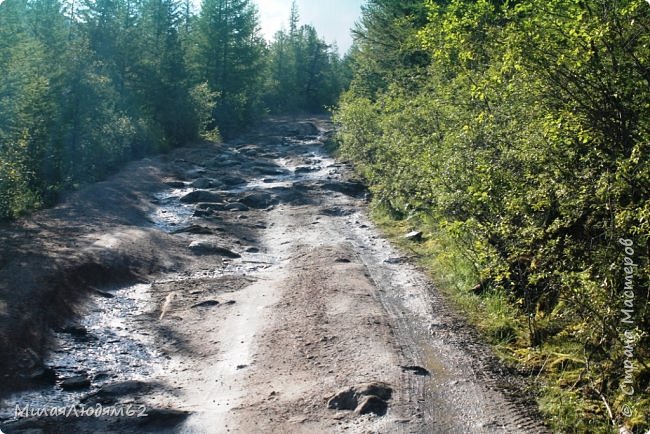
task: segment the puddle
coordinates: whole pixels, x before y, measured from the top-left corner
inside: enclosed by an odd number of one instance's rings
[[[75,391],[64,391],[60,386],[50,387],[15,394],[4,400],[0,413],[0,420],[14,418],[16,406],[23,407],[28,404],[35,408],[54,406],[59,407],[73,405],[79,402],[80,398],[107,384],[125,380],[146,380],[163,370],[166,360],[162,355],[156,352],[152,340],[139,324],[150,319],[146,315],[150,305],[150,284],[139,284],[109,292],[115,296],[111,298],[97,296],[89,305],[87,314],[76,323],[83,326],[88,332],[82,336],[74,336],[68,333],[55,332],[52,343],[54,348],[44,360],[45,365],[53,368],[59,379],[82,375],[86,375],[91,379],[92,385],[90,389]]]
[[[169,233],[190,225],[190,221],[194,213],[194,209],[192,205],[181,203],[179,199],[188,193],[195,190],[194,188],[185,188],[181,189],[170,189],[153,195],[157,202],[157,207],[155,211],[149,215],[154,227],[165,232]]]

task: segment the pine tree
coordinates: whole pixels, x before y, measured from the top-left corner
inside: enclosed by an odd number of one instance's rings
[[[193,58],[193,68],[197,81],[206,81],[212,90],[218,92],[219,98],[214,114],[215,121],[224,132],[229,133],[249,122],[259,111],[259,97],[261,90],[262,57],[264,46],[260,33],[256,7],[248,0],[204,0],[197,22],[197,27],[194,37],[196,48]]]

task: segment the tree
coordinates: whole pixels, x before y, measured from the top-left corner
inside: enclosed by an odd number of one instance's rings
[[[291,9],[289,32],[282,30],[276,33],[269,49],[268,61],[269,77],[266,84],[265,104],[274,112],[323,112],[326,107],[333,106],[346,84],[343,75],[338,52],[327,44],[319,37],[315,28],[309,25],[298,26],[299,14],[295,1]]]
[[[218,93],[219,99],[214,111],[215,122],[225,133],[231,133],[251,120],[260,110],[259,99],[262,75],[264,44],[260,34],[256,7],[248,0],[204,0],[201,11],[197,20],[194,41],[196,48],[193,54],[192,65],[196,82],[206,81],[212,90]]]

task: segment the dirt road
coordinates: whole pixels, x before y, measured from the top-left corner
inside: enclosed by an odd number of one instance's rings
[[[17,229],[30,232],[20,245],[33,247],[41,239],[38,260],[30,249],[2,261],[6,310],[0,324],[11,324],[12,303],[6,295],[16,269],[56,262],[58,266],[41,267],[34,284],[20,283],[26,293],[41,294],[43,278],[57,283],[59,304],[48,316],[53,329],[20,350],[34,360],[15,369],[15,375],[29,378],[29,389],[4,395],[0,426],[4,432],[171,432],[194,433],[444,433],[545,432],[523,399],[523,381],[500,367],[488,349],[447,305],[423,273],[383,239],[366,216],[366,191],[351,176],[350,169],[327,156],[323,145],[332,132],[326,118],[298,120],[270,120],[245,137],[222,145],[203,144],[177,150],[171,154],[137,163],[110,180],[71,197],[65,204],[0,233],[9,247]],[[47,407],[86,409],[94,407],[109,411],[127,406],[143,410],[147,417],[87,417],[45,416],[32,410]],[[31,296],[34,310],[44,297]],[[46,322],[30,318],[29,328]],[[8,330],[5,341],[17,335]]]

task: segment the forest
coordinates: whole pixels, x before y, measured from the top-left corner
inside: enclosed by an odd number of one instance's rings
[[[55,203],[63,192],[103,178],[129,160],[162,151],[203,138],[214,140],[232,135],[266,113],[320,112],[334,105],[348,75],[336,48],[328,45],[311,25],[299,25],[299,13],[294,3],[287,30],[280,30],[269,43],[262,38],[256,5],[249,0],[205,0],[197,12],[189,1],[167,0],[8,0],[0,3],[0,219],[12,218],[24,212]]]
[[[650,4],[641,0],[448,0],[406,1],[370,0],[355,31],[357,43],[351,56],[354,79],[335,113],[344,156],[352,160],[371,187],[378,214],[411,229],[421,229],[429,239],[415,250],[424,255],[452,289],[459,304],[470,307],[501,355],[519,371],[538,381],[537,401],[555,432],[618,432],[617,425],[639,433],[647,431],[650,411],[649,279],[650,223]]]
[[[269,42],[262,38],[255,4],[249,0],[204,0],[197,11],[188,0],[6,0],[0,4],[0,219],[9,220],[57,202],[63,193],[106,177],[128,161],[201,140],[216,141],[233,136],[267,114],[331,113],[337,129],[337,154],[351,164],[370,189],[372,214],[388,233],[423,232],[421,242],[398,241],[419,256],[438,284],[485,335],[509,369],[534,383],[534,400],[553,431],[643,433],[650,429],[650,203],[650,4],[642,0],[367,0],[353,32],[355,43],[344,57],[324,41],[312,25],[301,25],[295,4],[287,26]]]

